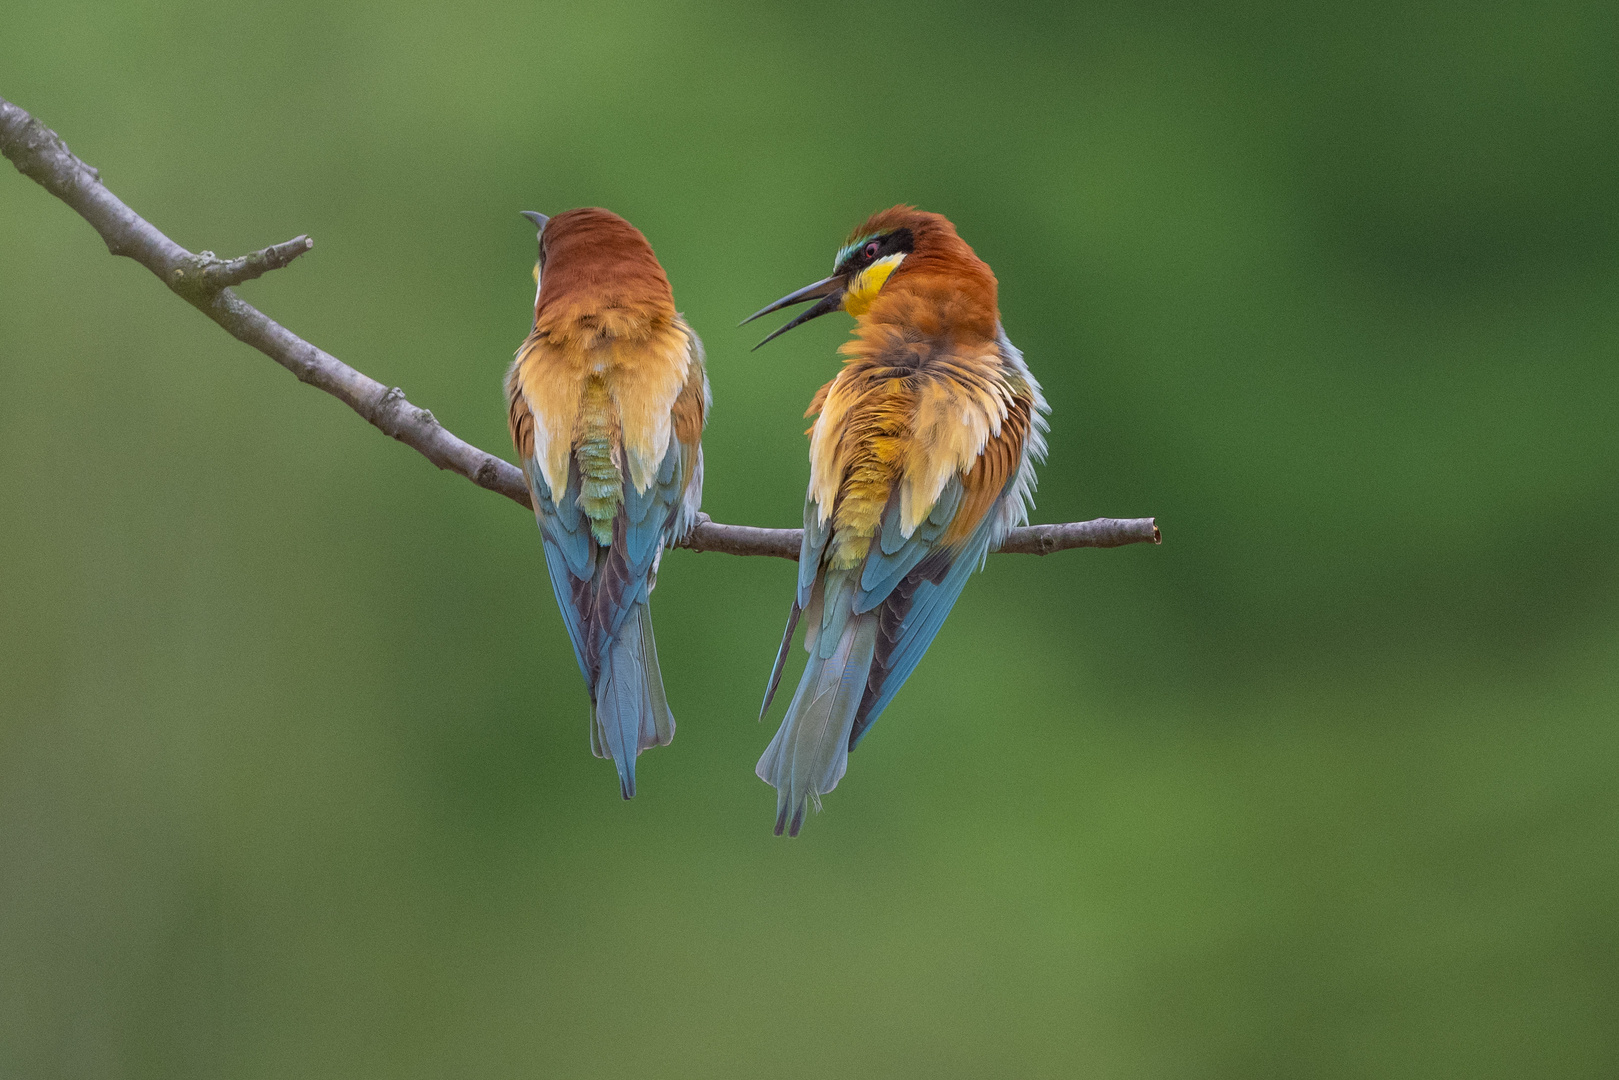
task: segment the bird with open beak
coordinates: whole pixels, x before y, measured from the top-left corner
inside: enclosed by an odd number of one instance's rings
[[[756,773],[778,790],[775,832],[798,835],[809,803],[834,788],[846,770],[848,756],[918,664],[972,572],[1031,508],[1035,462],[1044,459],[1047,406],[1038,384],[1000,325],[995,277],[944,217],[902,205],[876,214],[854,230],[835,258],[833,274],[782,298],[744,321],[813,299],[814,304],[759,345],[813,318],[841,309],[857,318],[853,338],[841,347],[844,368],[810,402],[810,472],[796,594],[760,713],[768,711],[799,621],[810,658],[778,731],[759,761]]]
[[[642,749],[670,743],[676,726],[664,694],[648,606],[663,548],[683,537],[696,520],[702,490],[702,435],[710,399],[701,341],[675,309],[670,284],[648,241],[633,225],[607,210],[587,207],[548,217],[525,211],[538,230],[534,323],[506,377],[510,431],[533,500],[551,583],[590,697],[591,747],[596,756],[613,758],[625,800],[635,795],[635,762]]]

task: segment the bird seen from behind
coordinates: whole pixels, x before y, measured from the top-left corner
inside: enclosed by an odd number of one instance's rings
[[[759,343],[840,308],[856,318],[854,337],[840,348],[844,366],[810,403],[810,472],[796,594],[764,699],[762,718],[777,689],[797,624],[804,621],[808,662],[781,726],[756,766],[759,777],[777,788],[776,834],[798,835],[809,803],[837,786],[852,751],[916,667],[971,574],[1014,526],[1026,522],[1034,487],[1034,463],[1044,458],[1047,405],[1036,380],[1000,325],[995,276],[943,216],[901,205],[875,214],[853,232],[835,258],[833,275],[783,297],[744,321],[812,299],[815,304]]]
[[[534,504],[550,580],[590,697],[590,735],[593,754],[614,759],[624,799],[635,795],[635,764],[640,750],[670,743],[676,728],[663,689],[648,606],[663,548],[683,537],[695,521],[701,498],[703,466],[700,442],[710,401],[701,342],[676,310],[668,278],[643,234],[623,218],[603,209],[585,208],[547,216],[524,211],[539,231],[534,323],[506,377],[510,431]]]

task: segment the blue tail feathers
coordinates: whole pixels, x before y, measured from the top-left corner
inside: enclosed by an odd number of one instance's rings
[[[624,800],[635,795],[635,762],[640,751],[656,745],[667,745],[673,738],[675,726],[664,692],[648,605],[644,601],[633,604],[611,645],[602,656],[591,709],[591,747],[595,756],[614,759]]]
[[[818,809],[820,796],[832,790],[845,773],[853,724],[864,696],[875,655],[879,618],[874,614],[850,614],[845,610],[829,629],[838,633],[834,642],[823,628],[819,642],[809,641],[811,656],[781,726],[759,761],[755,773],[778,790],[778,809],[775,834],[798,835],[809,803],[813,801]],[[829,602],[847,607],[849,599],[841,591]]]

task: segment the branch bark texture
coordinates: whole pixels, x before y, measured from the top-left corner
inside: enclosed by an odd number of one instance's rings
[[[306,383],[335,396],[383,432],[413,448],[435,464],[532,510],[532,503],[520,469],[460,439],[439,424],[430,411],[411,404],[400,389],[382,384],[302,339],[235,295],[231,287],[285,266],[314,246],[306,235],[233,259],[221,259],[208,250],[194,254],[177,244],[127,206],[101,182],[99,171],[74,155],[60,137],[21,108],[0,97],[0,152],[22,172],[81,215],[101,236],[112,254],[137,260],[177,294],[239,340],[264,353]],[[1041,554],[1077,547],[1109,547],[1161,540],[1153,519],[1108,519],[1014,529],[1000,551]],[[696,550],[797,559],[801,530],[724,525],[703,516],[681,546]]]

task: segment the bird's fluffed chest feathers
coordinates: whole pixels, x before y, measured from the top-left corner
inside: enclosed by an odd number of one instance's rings
[[[903,534],[908,537],[928,514],[951,477],[972,474],[991,441],[1002,437],[1005,420],[1017,410],[1017,389],[1009,379],[991,320],[985,333],[983,300],[951,282],[934,283],[913,278],[906,289],[884,290],[860,319],[855,338],[842,347],[845,367],[817,396],[810,413],[820,412],[811,433],[811,495],[823,520],[832,517],[836,538],[829,555],[834,566],[853,566],[863,558],[890,502],[897,496]]]

